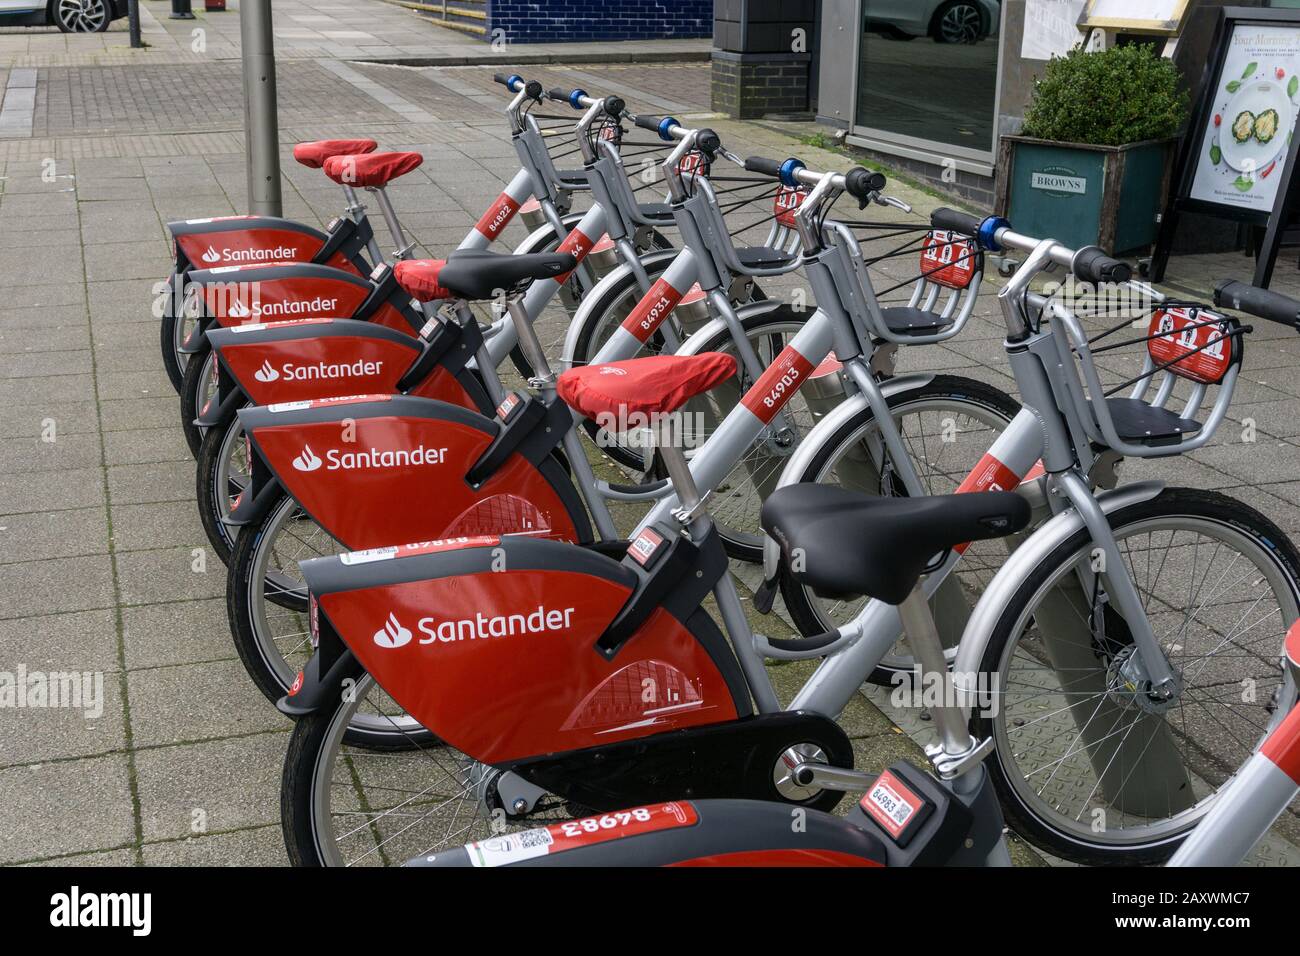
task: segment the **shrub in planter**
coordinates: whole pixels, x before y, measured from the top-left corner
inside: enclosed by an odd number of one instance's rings
[[[1072,246],[1098,244],[1113,254],[1139,249],[1155,241],[1156,221],[1168,183],[1171,141],[1186,121],[1189,98],[1174,64],[1142,46],[1124,46],[1096,52],[1075,51],[1050,61],[1035,86],[1021,136],[1003,136],[998,163],[997,212],[1008,215],[1017,229],[1028,234],[1050,236]]]
[[[1086,52],[1076,49],[1047,63],[1043,77],[1035,83],[1032,101],[1026,114],[1023,134],[1028,137],[1059,142],[1105,146],[1120,146],[1139,142],[1168,139],[1175,136],[1187,118],[1189,96],[1172,61],[1156,56],[1147,46],[1116,46],[1104,51]]]

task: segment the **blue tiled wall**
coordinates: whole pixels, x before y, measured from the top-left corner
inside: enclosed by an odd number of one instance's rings
[[[503,28],[510,43],[651,39],[707,37],[712,35],[713,0],[488,0],[489,33]]]

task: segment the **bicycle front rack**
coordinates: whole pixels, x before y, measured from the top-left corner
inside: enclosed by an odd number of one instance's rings
[[[1089,340],[1077,316],[1056,298],[1045,308],[1059,353],[1063,389],[1091,441],[1128,457],[1151,458],[1182,454],[1209,443],[1230,406],[1244,351],[1243,337],[1251,328],[1198,305],[1163,302],[1151,309],[1146,334],[1140,338],[1098,346],[1099,342],[1133,322],[1126,320]],[[1093,353],[1144,344],[1146,355],[1140,374],[1109,389],[1103,386]],[[1197,420],[1212,388],[1218,391],[1203,420]],[[1180,383],[1188,383],[1186,399],[1180,399],[1174,392]],[[1170,402],[1184,401],[1181,411],[1170,408]],[[1128,388],[1126,397],[1117,395]]]
[[[839,289],[843,300],[861,302],[869,333],[878,340],[897,345],[921,345],[945,341],[960,334],[972,316],[983,280],[983,257],[972,241],[955,233],[931,230],[923,237],[920,254],[921,269],[907,306],[883,307],[879,304],[858,239],[846,224],[831,220],[825,227],[832,244],[841,258],[844,268],[837,271],[851,287]],[[940,296],[947,296],[940,307]]]

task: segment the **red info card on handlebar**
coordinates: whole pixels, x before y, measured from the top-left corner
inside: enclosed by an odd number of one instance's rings
[[[1223,380],[1238,354],[1239,336],[1231,334],[1231,324],[1222,316],[1202,309],[1168,308],[1156,310],[1152,316],[1148,330],[1148,349],[1151,359],[1159,366],[1169,365],[1169,371],[1198,383],[1217,384]]]
[[[926,235],[921,252],[922,277],[936,284],[959,290],[968,288],[980,266],[979,255],[973,243],[956,233],[943,230],[932,230]]]

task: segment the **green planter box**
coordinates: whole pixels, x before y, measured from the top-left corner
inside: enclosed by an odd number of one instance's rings
[[[1032,236],[1053,238],[1073,248],[1096,244],[1113,256],[1143,249],[1154,243],[1168,185],[1174,140],[1143,142],[1120,147],[1110,147],[1060,143],[1017,136],[1001,137],[996,190],[996,213],[1008,217],[1016,231]]]

